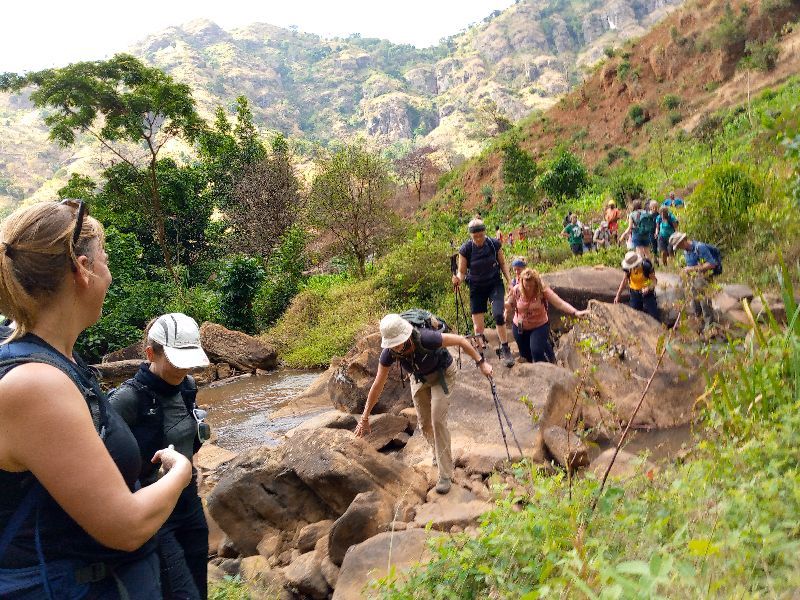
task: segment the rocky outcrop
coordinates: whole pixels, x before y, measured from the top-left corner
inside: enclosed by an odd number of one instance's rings
[[[612,430],[630,419],[645,387],[647,381],[655,369],[661,336],[665,333],[664,327],[646,315],[623,304],[611,305],[598,302],[590,302],[590,319],[578,321],[572,330],[560,338],[556,356],[570,370],[581,373],[587,389],[591,391],[591,399],[583,399],[579,409],[582,420],[590,427]],[[694,402],[704,389],[704,380],[699,374],[701,360],[687,347],[676,340],[671,343],[672,351],[665,355],[642,406],[632,423],[633,428],[666,428],[688,423],[692,420]]]
[[[568,470],[572,470],[589,465],[588,450],[583,441],[578,438],[575,434],[559,426],[551,426],[543,429],[542,434],[546,447],[558,464]]]
[[[381,350],[379,333],[373,333],[358,340],[355,345],[340,362],[339,366],[332,375],[328,384],[328,394],[335,408],[349,413],[358,414],[362,412],[366,402],[367,394],[377,372],[378,360]],[[390,371],[382,396],[373,410],[373,414],[388,412],[396,413],[412,405],[407,383],[400,382],[400,367],[394,366]]]
[[[202,346],[212,363],[227,363],[242,372],[254,372],[258,369],[265,370],[273,370],[277,365],[277,355],[275,349],[259,339],[244,333],[227,329],[221,325],[208,322],[204,322],[200,329]]]
[[[245,555],[255,554],[259,543],[267,534],[302,529],[305,525],[329,519],[338,519],[348,508],[355,497],[362,492],[376,491],[392,498],[423,498],[428,486],[427,481],[417,472],[390,457],[380,454],[365,442],[342,430],[322,429],[299,432],[275,450],[262,448],[246,452],[222,470],[219,482],[208,498],[209,511],[226,533],[235,547]]]
[[[590,300],[609,303],[613,302],[623,274],[622,270],[604,266],[580,267],[543,274],[542,281],[556,292],[560,297],[580,310],[586,309]],[[554,328],[563,329],[562,319],[565,315],[551,306],[549,311],[551,324]],[[626,303],[628,296],[628,290],[624,290],[620,300]]]

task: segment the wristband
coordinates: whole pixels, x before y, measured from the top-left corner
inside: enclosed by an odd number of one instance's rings
[[[476,367],[478,367],[485,362],[485,357],[483,356],[481,356],[480,360],[475,361],[476,365]]]

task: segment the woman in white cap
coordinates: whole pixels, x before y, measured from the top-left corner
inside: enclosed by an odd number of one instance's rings
[[[381,343],[382,350],[375,379],[369,391],[362,416],[355,431],[356,436],[362,437],[370,432],[369,417],[383,390],[391,366],[399,360],[402,367],[411,374],[410,385],[413,402],[424,437],[433,450],[435,462],[438,466],[439,476],[435,490],[442,495],[450,491],[453,469],[450,436],[447,421],[450,393],[457,369],[451,355],[445,348],[456,346],[475,360],[476,365],[487,378],[492,377],[492,368],[465,337],[424,328],[417,328],[397,314],[388,314],[380,321]]]
[[[625,256],[621,264],[624,273],[624,277],[619,287],[613,303],[618,303],[623,289],[626,283],[629,287],[629,305],[634,309],[645,312],[655,319],[659,320],[659,314],[655,290],[657,280],[654,268],[650,260],[631,250]]]
[[[111,404],[128,424],[137,440],[142,457],[152,456],[152,448],[170,446],[191,461],[202,444],[210,435],[210,426],[204,421],[206,413],[196,405],[197,388],[189,372],[193,368],[207,366],[209,361],[201,346],[199,329],[195,320],[182,313],[170,313],[153,320],[146,328],[144,345],[147,362],[143,363],[136,375],[117,388],[110,397]],[[175,509],[157,534],[163,597],[167,598],[195,600],[207,598],[208,528],[198,491],[196,472],[193,468],[192,481],[182,492]],[[149,486],[158,480],[159,474],[154,465],[145,463],[140,475],[141,486]]]

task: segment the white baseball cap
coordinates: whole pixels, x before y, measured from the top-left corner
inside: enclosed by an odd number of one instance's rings
[[[180,369],[188,369],[207,366],[211,363],[201,346],[199,327],[195,320],[182,313],[170,313],[158,317],[152,324],[148,332],[148,338],[162,345],[167,358],[172,365]]]

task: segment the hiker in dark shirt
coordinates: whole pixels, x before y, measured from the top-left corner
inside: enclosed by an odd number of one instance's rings
[[[0,236],[0,305],[16,325],[11,337],[0,344],[0,422],[3,428],[0,462],[0,598],[89,598],[147,600],[160,597],[158,561],[151,538],[166,520],[191,476],[191,463],[172,449],[158,449],[145,460],[164,469],[162,478],[145,490],[136,486],[141,466],[140,452],[129,428],[110,406],[92,370],[72,351],[79,335],[98,320],[111,279],[101,223],[89,216],[82,200],[66,200],[60,203],[44,202],[20,208],[3,221]]]
[[[488,379],[492,376],[492,368],[466,338],[458,335],[443,333],[429,329],[418,329],[398,314],[388,314],[380,321],[381,343],[382,350],[375,379],[369,391],[363,414],[355,431],[358,438],[370,433],[369,416],[380,397],[389,373],[389,367],[399,360],[403,368],[413,376],[409,380],[414,405],[424,437],[433,450],[435,463],[438,467],[439,475],[436,491],[444,495],[450,490],[453,471],[450,437],[447,421],[450,391],[454,383],[457,369],[454,361],[446,347],[458,347],[475,361],[476,365]]]
[[[511,277],[504,257],[501,241],[487,236],[485,226],[482,220],[474,219],[467,225],[471,239],[464,243],[459,250],[457,273],[452,278],[453,284],[457,289],[464,280],[469,285],[470,308],[476,336],[482,336],[485,326],[485,314],[487,310],[487,302],[491,303],[492,315],[496,324],[496,330],[501,344],[500,355],[506,366],[511,367],[515,364],[508,343],[508,333],[505,326],[504,311],[505,288],[503,282],[503,277],[510,285]]]
[[[148,362],[143,363],[134,377],[118,387],[109,398],[112,405],[128,424],[136,437],[142,456],[150,455],[153,447],[172,446],[190,461],[211,432],[205,421],[205,411],[197,408],[195,400],[197,388],[189,373],[192,368],[208,366],[209,361],[201,346],[199,329],[195,320],[182,313],[170,313],[153,320],[146,328],[144,346]],[[162,592],[165,599],[184,600],[206,599],[207,593],[208,527],[198,491],[197,472],[193,470],[193,480],[182,492],[175,509],[157,534],[161,571]],[[141,486],[151,486],[158,478],[158,470],[146,463],[140,475]]]

